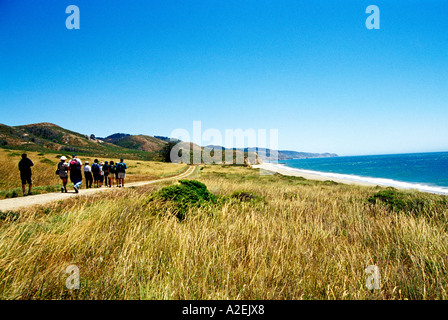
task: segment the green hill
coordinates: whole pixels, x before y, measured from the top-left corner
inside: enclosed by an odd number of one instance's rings
[[[0,123],[0,147],[12,149],[60,153],[65,152],[76,153],[80,155],[94,155],[98,156],[123,157],[130,159],[156,160],[160,158],[158,152],[163,146],[164,142],[155,138],[152,138],[161,142],[159,150],[154,142],[154,148],[141,149],[137,148],[129,148],[104,141],[66,129],[51,123],[37,123],[28,125],[16,126],[8,126]]]
[[[103,139],[100,140],[109,143],[126,148],[149,152],[157,152],[161,150],[167,143],[167,142],[148,135],[136,135],[122,134],[114,134]]]

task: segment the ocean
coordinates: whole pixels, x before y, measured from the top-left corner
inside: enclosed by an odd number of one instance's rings
[[[346,156],[327,158],[295,159],[278,161],[285,164],[284,168],[294,171],[300,171],[323,175],[330,177],[348,179],[356,181],[373,183],[379,185],[410,189],[416,189],[423,191],[448,195],[448,152],[438,152],[436,153],[424,153],[402,154],[359,156]]]

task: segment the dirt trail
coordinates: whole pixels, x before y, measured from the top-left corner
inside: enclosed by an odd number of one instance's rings
[[[107,192],[112,190],[116,190],[118,188],[110,188],[102,187],[104,188],[81,189],[77,195],[74,190],[67,193],[51,193],[22,197],[0,200],[0,211],[16,210],[31,207],[36,205],[40,205],[47,204],[54,201],[64,200],[65,199],[82,195],[88,195],[99,192]],[[170,180],[184,178],[192,174],[195,170],[196,166],[191,166],[184,172],[178,175],[166,178],[156,180],[136,182],[132,183],[125,183],[125,188],[130,187],[134,187],[157,183]]]

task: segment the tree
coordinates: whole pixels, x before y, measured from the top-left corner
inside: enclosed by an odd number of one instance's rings
[[[170,156],[172,148],[179,142],[171,141],[169,141],[162,149],[160,152],[162,156],[163,161],[166,162],[172,162],[171,160],[171,156]]]

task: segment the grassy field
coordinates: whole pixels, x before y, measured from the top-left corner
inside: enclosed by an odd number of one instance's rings
[[[61,180],[55,173],[59,159],[62,154],[44,153],[27,151],[28,157],[33,161],[34,165],[32,169],[33,175],[33,193],[36,194],[59,191],[61,186]],[[0,199],[22,196],[20,174],[18,170],[18,163],[21,158],[22,151],[0,149]],[[186,166],[182,165],[152,161],[134,160],[124,159],[128,167],[127,173],[126,182],[131,182],[151,180],[173,175],[185,170]],[[92,164],[95,158],[86,156],[87,157],[79,156],[83,163],[87,160]],[[120,159],[98,158],[99,161],[108,161],[112,160],[116,163]],[[71,155],[65,154],[69,160]],[[82,187],[86,186],[84,181]],[[69,187],[73,186],[69,182]]]
[[[81,197],[45,207],[2,215],[0,222],[0,299],[448,299],[448,197],[410,191],[403,192],[391,189],[353,186],[275,175],[261,177],[256,169],[231,166],[207,166],[198,170],[193,178],[207,185],[199,199],[188,184],[168,187],[171,183],[115,191],[101,196]],[[365,270],[370,264],[380,267],[381,289],[367,290]],[[80,274],[80,290],[68,290],[66,268],[71,265],[78,266]],[[172,200],[167,202],[162,196],[169,194]],[[183,212],[183,218],[179,220],[179,212]]]

